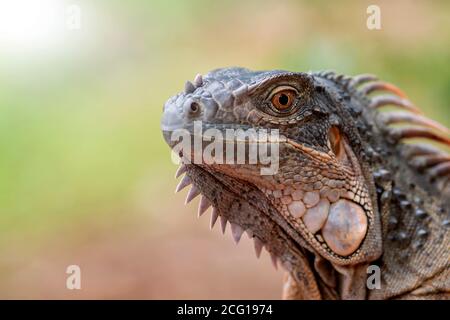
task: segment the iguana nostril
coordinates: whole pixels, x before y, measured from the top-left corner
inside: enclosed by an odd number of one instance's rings
[[[202,114],[201,113],[201,112],[204,107],[197,99],[192,98],[188,98],[183,104],[183,114],[189,118],[196,117]]]
[[[198,103],[194,102],[192,102],[190,106],[190,112],[193,113],[197,113],[200,109],[200,107]]]

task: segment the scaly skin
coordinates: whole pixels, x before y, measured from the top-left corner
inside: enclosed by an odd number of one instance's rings
[[[186,84],[185,91],[168,100],[164,107],[162,126],[165,139],[172,148],[177,144],[169,138],[175,130],[184,128],[192,132],[193,122],[201,120],[204,131],[213,128],[224,133],[226,129],[279,129],[281,140],[279,147],[279,171],[273,175],[261,175],[262,164],[243,164],[191,163],[195,154],[179,154],[185,162],[178,175],[187,172],[178,189],[193,183],[187,201],[201,193],[200,215],[212,204],[212,226],[220,215],[223,228],[229,220],[236,242],[246,229],[253,238],[258,255],[263,245],[269,251],[275,264],[279,262],[287,270],[283,292],[285,299],[390,299],[394,298],[419,299],[448,299],[450,287],[449,253],[450,159],[448,154],[428,144],[406,144],[405,139],[422,138],[450,146],[449,130],[438,123],[424,117],[399,89],[370,75],[347,77],[330,72],[310,73],[297,73],[278,70],[255,72],[240,67],[215,70]],[[381,288],[372,290],[366,288],[369,264],[381,267]],[[379,112],[385,105],[393,105],[406,111]],[[405,123],[407,127],[392,127],[398,123]],[[374,95],[382,90],[391,94]]]

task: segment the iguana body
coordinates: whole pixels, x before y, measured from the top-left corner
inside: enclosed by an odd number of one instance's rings
[[[449,129],[422,116],[399,89],[370,75],[347,77],[328,72],[312,73],[298,73],[275,70],[256,72],[241,68],[227,68],[213,71],[186,84],[185,91],[168,100],[164,108],[162,128],[166,140],[171,147],[176,146],[170,135],[179,128],[191,131],[194,121],[202,121],[202,131],[213,128],[224,133],[226,129],[279,129],[281,140],[279,147],[279,171],[273,175],[261,175],[261,164],[236,164],[192,163],[194,153],[180,155],[185,161],[177,175],[187,172],[177,191],[192,183],[187,202],[201,193],[199,215],[213,205],[211,225],[220,217],[223,229],[229,220],[236,242],[245,229],[254,238],[257,255],[264,246],[275,264],[281,263],[287,271],[282,297],[290,299],[381,299],[404,298],[447,299],[450,291],[449,244],[450,174],[450,155],[427,143],[404,143],[411,138],[422,138],[450,146]],[[381,289],[368,290],[366,286],[369,264],[379,266],[381,271]],[[393,105],[403,111],[380,112],[380,107]],[[400,123],[407,124],[403,127],[393,126]]]

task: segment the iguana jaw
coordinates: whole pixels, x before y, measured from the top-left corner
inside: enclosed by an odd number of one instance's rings
[[[228,223],[230,224],[232,235],[237,244],[240,240],[242,235],[245,231],[250,238],[254,240],[256,255],[259,256],[263,247],[270,253],[274,266],[280,265],[289,271],[308,272],[299,267],[305,263],[304,248],[309,246],[295,229],[287,223],[259,189],[245,182],[218,172],[213,172],[203,166],[189,164],[184,166],[185,174],[183,181],[187,179],[192,185],[191,190],[195,189],[197,195],[201,194],[202,198],[207,200],[213,207],[211,219],[211,229],[219,217],[222,230],[224,232]],[[192,201],[191,191],[188,195],[187,202]],[[199,214],[203,214],[202,210],[199,206]]]
[[[327,187],[317,189],[301,177],[305,184],[295,185],[288,181],[297,178],[293,173],[309,170],[301,167],[297,169],[289,168],[289,164],[282,162],[280,169],[280,173],[273,176],[261,176],[258,165],[240,164],[208,164],[200,163],[187,165],[195,170],[204,170],[214,177],[220,177],[231,186],[235,186],[239,180],[244,184],[249,185],[262,192],[259,198],[264,198],[276,213],[277,220],[284,220],[285,224],[306,240],[301,243],[308,242],[310,250],[339,265],[346,265],[355,261],[353,257],[366,258],[357,251],[365,237],[369,225],[363,207],[367,210],[371,210],[370,202],[366,193],[354,192],[346,190],[358,190],[358,183],[355,179],[355,187],[334,190]],[[335,154],[319,151],[282,136],[279,148],[283,156],[293,154],[304,161],[329,164],[337,161]],[[357,169],[353,170],[347,169],[351,175],[359,174],[360,168],[351,150],[348,150],[344,160],[351,169],[351,161]],[[194,161],[194,151],[183,149],[184,154],[180,154],[186,164]],[[167,143],[172,147],[176,147],[176,143],[172,139],[172,131],[163,131]],[[235,224],[235,237],[239,238],[245,227],[240,223],[231,221]],[[189,202],[193,196],[204,191],[194,184],[193,190],[188,196]],[[188,131],[191,140],[193,134],[192,127],[180,124],[181,128]],[[337,137],[331,137],[327,144],[332,145],[336,143]],[[234,195],[241,198],[245,190],[237,190]],[[213,127],[217,129],[218,125],[206,124],[204,130]],[[206,201],[202,201],[198,210],[202,211]],[[345,150],[344,139],[342,139],[340,149]],[[217,209],[212,219],[216,219]],[[327,217],[332,217],[327,223]],[[205,148],[202,144],[201,152]],[[241,201],[248,201],[242,197]],[[344,158],[340,153],[339,157]],[[364,187],[360,182],[359,186]],[[209,197],[205,195],[210,202]]]
[[[255,166],[243,165],[219,165],[193,164],[193,153],[188,154],[178,154],[186,163],[181,163],[180,168],[177,173],[177,177],[185,174],[177,188],[177,192],[192,184],[186,199],[187,204],[197,196],[201,196],[198,214],[202,215],[210,205],[214,208],[211,213],[211,228],[215,225],[216,221],[220,221],[222,232],[225,232],[226,225],[230,224],[232,235],[237,244],[245,231],[254,242],[256,254],[258,258],[263,247],[268,251],[275,267],[282,265],[287,271],[302,274],[312,273],[312,261],[305,249],[310,252],[314,250],[302,237],[297,230],[286,221],[261,188],[265,186],[270,189],[275,186],[261,178],[259,170],[255,170]],[[164,138],[172,149],[176,144],[171,138],[173,131],[163,130]],[[180,127],[192,133],[190,126]],[[313,291],[318,291],[315,283]],[[178,129],[173,125],[171,129]],[[249,183],[254,177],[253,183]],[[316,294],[312,293],[312,297]]]
[[[274,187],[271,183],[264,180],[253,165],[194,164],[193,153],[187,154],[179,153],[181,163],[176,175],[178,177],[185,174],[177,188],[177,192],[192,184],[186,200],[186,204],[197,196],[202,195],[199,210],[199,216],[203,214],[210,205],[214,206],[211,218],[211,228],[215,225],[216,221],[220,219],[222,231],[224,232],[228,221],[230,223],[234,240],[238,242],[245,230],[254,241],[258,257],[263,246],[272,254],[274,265],[288,248],[280,249],[289,237],[290,245],[299,249],[298,244],[304,247],[308,246],[295,229],[284,220],[270,201],[266,197],[260,186]],[[280,229],[280,225],[282,229],[276,232],[286,232],[285,241],[270,246],[275,229]],[[176,145],[171,138],[173,131],[166,131],[162,134],[171,148]]]
[[[180,173],[185,173],[181,186],[193,184],[187,198],[187,202],[191,201],[195,195],[202,195],[199,208],[199,216],[205,211],[205,201],[214,208],[211,214],[211,229],[220,215],[223,233],[229,221],[234,240],[238,243],[245,230],[250,238],[254,240],[256,253],[258,258],[263,247],[269,252],[274,266],[280,265],[289,272],[290,276],[295,280],[296,286],[301,287],[305,298],[316,299],[322,299],[322,294],[318,288],[320,283],[321,290],[329,284],[323,283],[322,274],[318,278],[315,272],[316,265],[321,264],[323,269],[328,262],[311,253],[315,251],[299,232],[288,223],[269,199],[265,195],[263,191],[244,181],[213,170],[205,166],[189,164],[182,165]],[[333,288],[328,288],[327,297],[333,296],[337,298],[338,294]],[[330,273],[332,269],[328,265],[326,273]],[[285,297],[289,297],[289,292],[284,292]]]

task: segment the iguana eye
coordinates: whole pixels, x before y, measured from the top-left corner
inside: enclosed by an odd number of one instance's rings
[[[296,90],[290,87],[282,87],[274,90],[271,95],[271,101],[272,105],[277,111],[281,111],[281,112],[289,110],[292,106],[293,105],[298,94]]]

